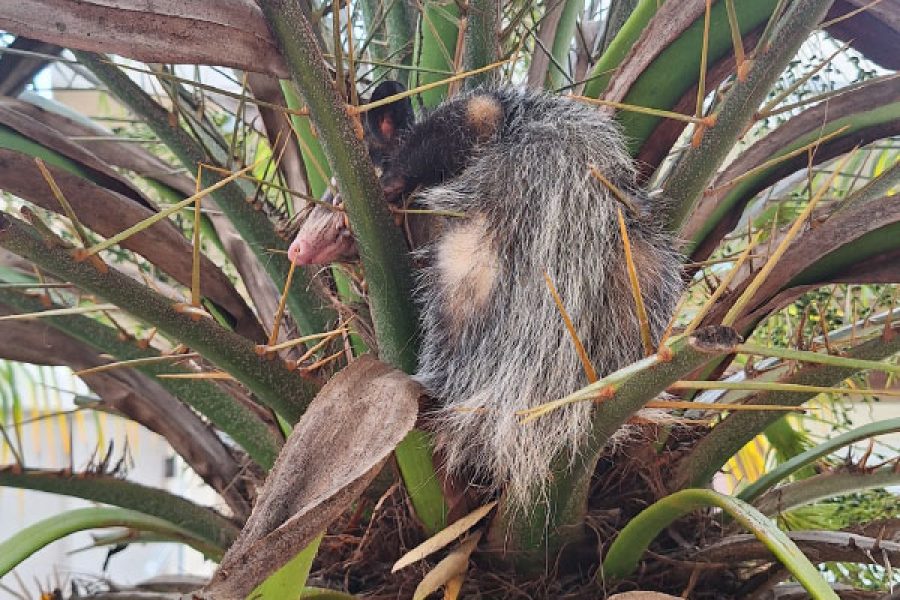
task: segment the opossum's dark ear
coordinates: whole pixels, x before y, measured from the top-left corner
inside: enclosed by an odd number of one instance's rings
[[[365,126],[368,134],[376,137],[380,144],[389,145],[393,144],[404,131],[410,129],[414,123],[414,116],[411,103],[408,97],[403,99],[365,112]],[[371,96],[370,102],[374,102],[406,91],[406,87],[398,81],[387,80],[383,82],[376,87]]]

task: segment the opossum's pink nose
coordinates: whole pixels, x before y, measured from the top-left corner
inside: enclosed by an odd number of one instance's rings
[[[326,265],[334,262],[350,260],[358,257],[355,242],[349,230],[344,229],[333,239],[325,240],[318,238],[309,239],[299,233],[288,249],[288,258],[297,265]]]
[[[316,249],[305,240],[295,239],[291,244],[288,250],[288,257],[290,261],[297,265],[305,265],[314,264],[314,260],[316,256]]]

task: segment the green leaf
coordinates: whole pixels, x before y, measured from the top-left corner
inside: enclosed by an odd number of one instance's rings
[[[850,472],[830,472],[815,476],[774,488],[759,498],[755,504],[762,514],[773,515],[793,509],[792,508],[859,491],[900,485],[900,472],[889,466],[872,471]]]
[[[123,509],[139,511],[143,514],[164,520],[216,548],[220,554],[238,537],[239,529],[234,523],[212,510],[169,492],[106,475],[88,473],[66,474],[60,472],[10,469],[0,469],[0,486],[48,492],[113,505]]]
[[[855,442],[879,435],[900,431],[900,418],[894,418],[865,425],[829,439],[781,464],[774,469],[766,473],[739,493],[738,497],[744,501],[751,502],[772,486],[804,467],[813,463],[819,459],[833,453],[842,448]]]
[[[4,576],[30,556],[51,543],[73,533],[90,529],[112,527],[126,527],[143,531],[150,531],[165,535],[172,541],[177,541],[188,544],[210,558],[217,559],[221,557],[221,550],[194,536],[189,532],[166,521],[134,511],[116,508],[98,508],[94,507],[68,511],[42,520],[20,531],[0,544],[0,577]]]
[[[423,4],[422,16],[419,25],[419,34],[416,39],[417,46],[414,52],[414,63],[421,69],[413,73],[411,85],[417,87],[440,81],[453,74],[460,14],[457,3],[452,0],[426,0]],[[435,107],[448,96],[448,86],[444,85],[422,92],[419,97],[423,105],[427,108]]]
[[[654,538],[673,521],[695,510],[706,507],[716,507],[721,509],[754,534],[775,556],[810,594],[814,600],[837,600],[838,596],[794,543],[772,521],[748,504],[740,500],[707,489],[686,489],[661,499],[640,513],[623,528],[607,553],[598,576],[612,580],[620,580],[631,574]]]
[[[323,533],[297,554],[288,562],[259,585],[249,596],[260,600],[293,600],[303,598],[317,598],[322,596],[308,595],[310,588],[304,588],[306,582],[320,543],[324,535]]]

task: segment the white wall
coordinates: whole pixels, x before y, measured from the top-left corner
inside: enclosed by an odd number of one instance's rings
[[[134,424],[113,416],[88,411],[44,418],[39,416],[74,408],[73,395],[89,393],[78,379],[69,379],[65,369],[35,368],[27,366],[28,373],[55,372],[59,387],[64,389],[56,396],[46,394],[46,384],[33,386],[20,378],[19,395],[27,410],[24,420],[36,419],[22,427],[21,447],[27,466],[54,469],[74,467],[75,471],[81,471],[96,461],[95,450],[99,441],[106,448],[110,441],[114,442],[113,464],[121,457],[126,446],[133,461],[126,479],[187,496],[198,503],[213,503],[216,497],[212,491],[198,483],[198,478],[176,460],[174,478],[166,477],[166,461],[174,456],[164,439]],[[0,584],[23,595],[23,584],[30,598],[38,598],[39,585],[45,591],[75,578],[95,578],[101,575],[107,549],[93,549],[75,552],[92,544],[91,532],[82,532],[53,543],[28,559],[14,572],[0,579]],[[213,566],[198,553],[180,544],[133,544],[111,558],[107,573],[113,581],[123,584],[136,583],[157,575],[179,573],[210,574]],[[53,494],[0,487],[0,540],[4,540],[25,527],[48,517],[92,504],[86,501]],[[10,465],[14,460],[7,446],[0,442],[0,465]],[[16,597],[0,587],[0,599],[4,600]],[[68,449],[70,439],[72,446],[71,458]]]

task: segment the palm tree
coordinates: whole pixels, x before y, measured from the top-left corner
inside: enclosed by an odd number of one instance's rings
[[[95,409],[114,411],[162,435],[227,505],[227,514],[119,477],[101,465],[87,473],[49,472],[13,464],[0,470],[0,485],[67,494],[111,505],[57,516],[0,544],[0,573],[5,573],[42,545],[78,529],[125,525],[137,540],[177,539],[222,562],[198,597],[422,597],[445,586],[445,597],[597,597],[631,589],[658,590],[695,598],[741,598],[796,593],[791,577],[813,598],[855,597],[812,563],[898,564],[897,508],[838,530],[785,530],[809,504],[854,493],[868,502],[900,479],[895,461],[836,464],[823,459],[855,442],[899,429],[898,419],[868,424],[807,448],[787,448],[801,438],[784,415],[823,393],[889,397],[890,390],[868,388],[878,372],[896,376],[900,337],[891,315],[900,268],[897,137],[900,132],[897,1],[862,3],[848,0],[463,2],[444,0],[325,3],[297,0],[91,3],[0,1],[0,26],[14,36],[0,58],[0,186],[13,198],[0,216],[0,312],[42,318],[1,322],[0,357],[72,366],[101,399]],[[454,91],[491,80],[519,83],[581,97],[618,118],[645,182],[669,199],[659,216],[683,244],[688,285],[665,341],[647,359],[604,377],[559,402],[596,402],[590,438],[579,456],[561,459],[545,501],[518,512],[500,498],[459,519],[434,467],[429,433],[416,427],[418,389],[406,374],[416,370],[416,323],[409,260],[359,133],[360,100],[384,77],[408,83],[417,108],[432,108]],[[359,264],[318,272],[290,268],[281,235],[307,203],[322,197],[334,175],[362,253]],[[63,63],[123,104],[133,119],[113,134],[98,122],[20,93],[48,62]],[[732,459],[753,460],[754,439],[785,452],[781,465],[736,492],[712,491],[713,481]],[[634,423],[635,412],[649,404],[670,416]],[[629,421],[644,434],[609,443]],[[162,143],[157,154],[131,142],[136,138]],[[530,417],[553,418],[554,402]],[[808,48],[836,50],[810,59]],[[847,80],[825,75],[856,70]],[[667,389],[681,400],[657,400]],[[186,71],[183,64],[220,67]]]

